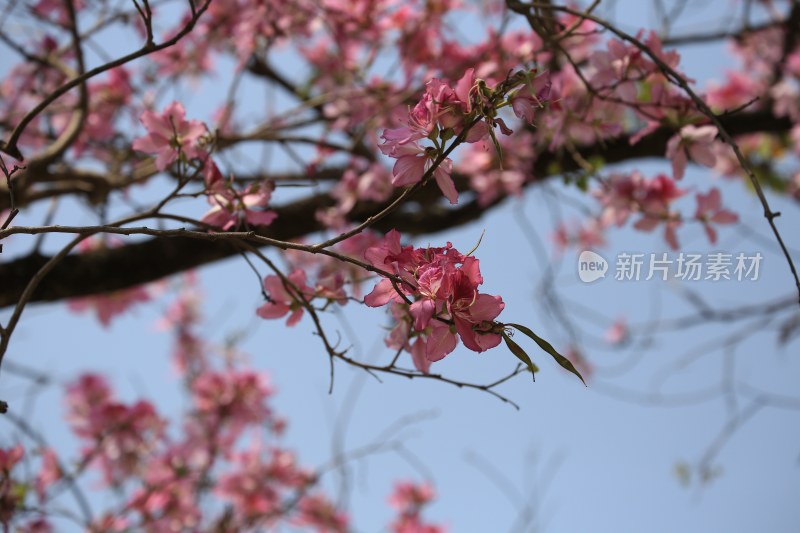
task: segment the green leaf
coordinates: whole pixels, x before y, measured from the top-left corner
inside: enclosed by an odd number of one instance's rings
[[[519,360],[523,362],[531,373],[535,382],[535,374],[539,369],[532,361],[525,351],[504,332],[502,335],[509,349]]]
[[[501,171],[503,167],[503,158],[502,149],[495,135],[493,128],[489,127],[489,133],[491,138],[497,154],[499,163]]]
[[[533,331],[526,327],[518,324],[508,323],[507,325],[512,327],[518,330],[533,340],[543,350],[552,356],[560,366],[577,376],[583,383],[586,387],[586,382],[578,371],[569,359],[557,352],[549,342],[535,334]]]

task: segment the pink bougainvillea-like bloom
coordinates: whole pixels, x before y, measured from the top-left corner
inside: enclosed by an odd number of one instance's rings
[[[232,466],[225,474],[221,475],[215,491],[222,500],[232,503],[235,514],[245,520],[252,520],[260,518],[277,518],[280,514],[284,493],[286,489],[298,489],[304,487],[309,483],[311,476],[299,468],[292,453],[284,450],[272,449],[266,458],[259,447],[254,446],[250,449],[233,455]]]
[[[533,124],[536,111],[544,107],[544,103],[548,101],[552,85],[549,75],[542,75],[528,80],[510,99],[512,108],[516,116],[524,120],[530,124]]]
[[[594,193],[605,207],[599,221],[604,224],[624,224],[633,213],[641,213],[642,217],[634,223],[635,228],[644,231],[652,231],[661,224],[665,224],[665,239],[672,249],[678,249],[678,244],[676,230],[681,224],[680,216],[671,209],[672,202],[687,192],[677,187],[675,180],[663,174],[651,179],[645,179],[637,170],[628,175],[614,175],[610,176],[603,190]]]
[[[389,500],[390,505],[398,512],[398,516],[390,525],[391,533],[441,533],[445,530],[441,526],[425,523],[421,516],[422,511],[435,497],[433,489],[428,483],[417,484],[410,482],[397,482]]]
[[[494,321],[505,306],[500,297],[479,293],[478,286],[483,283],[478,260],[470,256],[465,256],[453,248],[450,243],[440,248],[414,248],[400,245],[400,233],[392,229],[379,245],[367,249],[364,258],[374,266],[391,273],[404,281],[398,282],[385,278],[364,299],[366,306],[377,307],[392,302],[397,306],[407,306],[409,329],[403,326],[398,330],[393,329],[387,342],[410,351],[418,370],[427,371],[428,365],[420,360],[423,349],[427,361],[438,361],[454,350],[460,337],[466,347],[479,353],[499,345],[501,326]],[[392,312],[395,317],[403,317],[403,311],[395,306]],[[419,337],[412,346],[408,340],[411,336]]]
[[[37,495],[40,501],[44,502],[46,499],[46,492],[48,488],[61,479],[63,474],[60,468],[57,455],[52,449],[48,448],[42,452],[42,461],[40,470],[35,480],[35,487]]]
[[[307,285],[306,272],[300,269],[296,269],[286,277],[289,284],[285,285],[283,280],[275,275],[268,275],[264,281],[264,287],[268,294],[270,300],[256,310],[257,315],[266,319],[280,318],[290,313],[286,323],[288,327],[295,325],[302,317],[304,310],[300,300],[306,300],[314,294],[314,290]]]
[[[435,493],[433,487],[427,483],[418,484],[406,481],[404,482],[397,482],[389,499],[389,504],[400,513],[410,513],[415,512],[424,505],[432,501],[435,497]]]
[[[613,345],[623,344],[627,340],[629,333],[627,322],[624,318],[618,318],[606,331],[604,337],[605,341]]]
[[[271,419],[271,412],[267,406],[267,400],[273,392],[263,375],[255,372],[227,370],[216,372],[205,372],[196,377],[192,385],[192,391],[198,416],[203,426],[215,432],[226,430],[224,436],[227,442],[232,442],[249,425],[262,424]]]
[[[118,486],[132,476],[139,474],[161,436],[166,423],[159,416],[151,402],[139,401],[129,405],[116,401],[106,380],[97,374],[85,374],[67,386],[68,419],[71,423],[73,431],[85,444],[82,451],[85,460],[99,463],[105,482],[110,486]]]
[[[680,180],[683,176],[689,158],[690,160],[712,169],[717,161],[713,148],[714,141],[718,133],[718,129],[714,126],[705,126],[697,127],[690,124],[682,128],[679,133],[672,137],[667,144],[666,157],[672,160],[673,177]]]
[[[173,101],[160,115],[148,110],[141,115],[140,119],[148,133],[144,136],[135,139],[132,145],[133,149],[143,152],[156,155],[155,164],[158,170],[164,170],[182,155],[189,159],[202,157],[206,154],[200,145],[200,139],[208,132],[204,124],[196,120],[186,121],[185,116],[185,109],[179,102]]]
[[[208,201],[214,207],[203,216],[202,222],[220,228],[227,231],[241,226],[245,224],[253,226],[265,226],[271,224],[277,216],[276,212],[263,209],[269,204],[274,186],[272,182],[266,181],[259,184],[253,184],[243,192],[239,192],[230,184],[226,186],[222,182],[218,182],[209,190]]]
[[[706,194],[699,193],[696,195],[697,207],[695,214],[695,218],[702,223],[707,236],[711,244],[716,244],[717,238],[717,234],[715,229],[712,224],[724,225],[738,223],[738,215],[731,211],[723,208],[721,204],[721,195],[718,189],[714,187]]]
[[[394,166],[392,184],[397,187],[414,184],[420,181],[433,165],[436,159],[436,151],[432,148],[424,148],[413,142],[396,147],[394,153],[397,160]],[[441,191],[451,204],[456,204],[458,200],[458,193],[451,177],[452,167],[452,161],[445,157],[434,171],[433,176]]]
[[[489,137],[497,127],[504,136],[513,132],[496,112],[501,100],[508,97],[515,113],[532,123],[534,116],[534,107],[541,107],[543,101],[549,98],[550,82],[543,78],[534,78],[529,81],[519,73],[490,89],[486,81],[478,78],[474,68],[468,68],[453,88],[441,79],[435,78],[426,82],[426,90],[419,102],[400,119],[401,127],[385,129],[382,135],[383,142],[379,147],[383,154],[398,160],[394,165],[392,184],[399,187],[420,182],[436,161],[441,160],[432,176],[446,198],[453,204],[457,203],[458,194],[451,177],[452,161],[448,158],[444,158],[446,141],[460,135],[460,142],[475,143]],[[435,146],[423,146],[419,143],[426,138]]]
[[[297,526],[307,528],[319,533],[345,533],[348,529],[348,516],[336,508],[328,499],[321,495],[313,494],[303,498],[298,505],[299,516],[295,521]]]

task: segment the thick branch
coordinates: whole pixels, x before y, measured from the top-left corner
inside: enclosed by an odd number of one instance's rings
[[[176,237],[167,239],[155,238],[118,248],[67,257],[47,276],[33,296],[32,301],[52,301],[127,288],[239,254],[239,248],[226,241],[210,242]],[[430,186],[416,194],[407,207],[389,215],[374,226],[379,232],[394,228],[406,234],[429,234],[455,227],[477,219],[500,202],[484,207],[473,201],[454,208],[444,207],[435,186]],[[283,240],[294,240],[323,229],[314,216],[318,209],[333,205],[333,200],[327,194],[317,194],[276,209],[280,215],[273,224],[261,231],[262,235]],[[622,137],[591,146],[581,147],[579,151],[585,159],[600,155],[609,164],[651,157],[663,157],[668,139],[676,132],[662,127],[631,147],[628,137]],[[50,257],[34,255],[0,265],[0,306],[4,307],[15,304],[27,283]],[[733,135],[761,132],[780,133],[788,131],[792,125],[788,119],[775,117],[764,110],[732,115],[721,120],[728,132]],[[567,154],[542,153],[538,156],[530,185],[546,178],[555,164],[561,173],[579,170],[579,165]],[[349,215],[352,222],[360,222],[380,211],[387,204],[359,203]],[[466,190],[466,179],[458,179],[459,189]]]

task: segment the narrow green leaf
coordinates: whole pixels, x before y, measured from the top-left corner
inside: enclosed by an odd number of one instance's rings
[[[536,342],[539,347],[553,357],[560,366],[577,376],[583,383],[586,387],[586,382],[578,371],[574,366],[571,361],[554,349],[552,345],[549,342],[535,334],[533,331],[526,327],[518,324],[509,323],[505,325],[508,325],[518,330]]]
[[[523,348],[522,348],[507,335],[503,333],[503,337],[509,349],[518,359],[524,363],[531,373],[535,382],[535,374],[539,369],[532,361]]]

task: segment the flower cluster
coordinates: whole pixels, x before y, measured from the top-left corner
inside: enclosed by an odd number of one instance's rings
[[[431,79],[426,85],[426,90],[421,99],[407,114],[401,127],[386,129],[381,136],[383,143],[379,147],[384,154],[397,160],[393,168],[392,184],[398,187],[418,183],[433,168],[432,175],[441,191],[451,204],[457,203],[458,194],[451,176],[453,161],[445,155],[445,142],[456,137],[466,143],[474,143],[494,135],[495,126],[505,135],[513,133],[496,113],[503,106],[510,105],[517,116],[532,123],[536,109],[549,97],[550,84],[541,82],[542,78],[531,78],[531,73],[520,72],[491,88],[486,81],[476,77],[474,68],[469,68],[453,88],[438,77]],[[434,145],[425,147],[418,143],[425,138]]]
[[[68,406],[68,419],[72,422],[73,430],[84,442],[83,454],[86,461],[98,461],[105,481],[109,486],[118,486],[132,476],[140,474],[147,464],[148,458],[162,434],[166,422],[157,415],[153,405],[145,401],[139,401],[131,405],[114,400],[110,387],[102,376],[94,374],[87,374],[69,385],[67,394]]]
[[[428,484],[415,484],[411,482],[397,482],[389,500],[389,504],[398,512],[398,516],[390,526],[392,533],[441,533],[445,530],[441,526],[425,523],[421,516],[422,509],[434,499],[435,495],[433,488]]]
[[[185,116],[185,109],[181,103],[174,101],[159,115],[151,111],[145,111],[140,119],[148,133],[144,136],[135,139],[132,145],[133,149],[143,152],[156,155],[155,164],[158,170],[164,170],[181,157],[188,159],[199,158],[204,155],[203,140],[207,133],[206,127],[202,122],[195,120],[186,121]]]
[[[439,361],[455,349],[459,338],[470,351],[483,352],[498,345],[501,341],[502,325],[494,321],[505,306],[500,297],[478,292],[478,286],[483,283],[478,260],[471,256],[462,254],[449,243],[443,248],[416,248],[400,245],[400,233],[392,229],[379,245],[371,247],[365,253],[366,260],[375,267],[396,277],[382,279],[365,298],[367,306],[378,307],[394,302],[392,313],[399,322],[387,339],[388,344],[405,349],[411,353],[417,368],[426,373],[430,362]],[[413,345],[409,342],[415,337]]]
[[[207,128],[202,122],[195,120],[186,120],[184,107],[179,102],[173,102],[160,114],[145,110],[140,119],[148,133],[134,140],[132,146],[135,150],[155,155],[155,167],[162,171],[177,161],[190,163],[205,176],[205,192],[212,207],[202,218],[203,223],[226,230],[236,229],[245,225],[262,226],[270,225],[278,214],[266,208],[270,201],[274,185],[270,180],[253,184],[242,190],[236,188],[232,176],[229,182],[224,179],[217,165],[210,157],[209,148],[210,139]]]
[[[665,224],[665,240],[674,249],[678,247],[676,230],[681,224],[680,215],[672,209],[672,203],[687,192],[677,187],[673,179],[662,174],[652,179],[646,179],[636,170],[630,174],[617,174],[610,176],[602,190],[596,193],[603,206],[601,221],[605,224],[623,225],[633,213],[641,213],[642,217],[634,223],[635,228],[644,231],[651,231],[661,224]]]
[[[202,217],[202,222],[226,230],[236,229],[244,225],[263,226],[271,224],[277,216],[276,212],[265,209],[269,203],[274,186],[273,182],[265,181],[251,185],[242,191],[236,189],[233,178],[228,183],[224,180],[217,166],[210,160],[206,165],[206,192],[209,204],[213,207]]]

